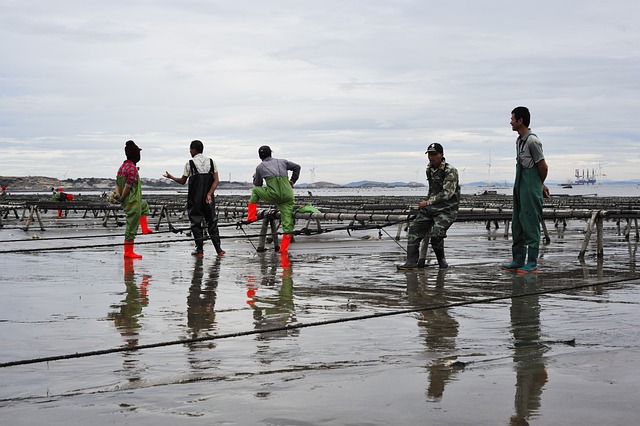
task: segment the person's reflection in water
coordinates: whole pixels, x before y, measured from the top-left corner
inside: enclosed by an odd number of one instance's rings
[[[423,333],[429,353],[433,354],[435,359],[428,367],[428,380],[427,397],[429,401],[438,401],[442,398],[446,384],[452,380],[458,368],[448,365],[456,349],[456,340],[459,325],[456,319],[451,316],[447,308],[438,308],[419,312],[418,324]],[[411,303],[417,307],[430,307],[443,306],[449,303],[445,288],[447,269],[440,269],[437,274],[434,287],[429,289],[429,283],[424,271],[409,271],[405,273],[407,280],[407,292]]]
[[[521,295],[538,291],[537,281],[538,274],[513,275],[513,295],[510,313],[512,330],[514,341],[514,361],[516,368],[515,414],[510,418],[510,425],[529,425],[528,420],[538,414],[541,403],[542,390],[547,380],[547,374],[544,362],[544,354],[547,349],[541,342],[539,295],[517,297]]]
[[[200,257],[194,257],[194,271],[187,299],[187,322],[190,339],[205,337],[216,330],[215,315],[216,292],[219,280],[220,272],[221,257],[217,256],[210,267],[208,274],[205,278],[204,258]],[[210,340],[202,342],[190,342],[186,344],[190,351],[189,362],[194,371],[206,371],[212,367],[212,361],[208,356],[215,347],[214,341]],[[207,350],[205,356],[198,354],[203,348]]]
[[[296,322],[293,293],[293,273],[289,257],[287,253],[274,254],[268,258],[264,256],[260,257],[262,273],[262,278],[260,288],[265,290],[274,289],[277,285],[277,267],[279,262],[281,269],[281,284],[279,290],[270,295],[263,296],[255,292],[250,305],[253,309],[254,325],[256,329],[265,329],[280,328]],[[295,335],[299,332],[296,328],[292,330],[281,330],[258,334],[258,340],[267,340]]]
[[[638,242],[637,240],[633,243],[631,243],[631,238],[629,238],[629,242],[628,246],[630,258],[630,260],[629,267],[630,265],[629,272],[631,273],[635,273],[636,271],[636,255],[638,246]]]
[[[206,280],[204,280],[203,257],[194,257],[194,271],[187,299],[187,320],[191,338],[203,337],[202,336],[215,329],[215,304],[217,295],[216,293],[219,277],[221,258],[217,256],[212,265]]]
[[[136,285],[134,265],[134,259],[128,258],[124,258],[124,282],[126,290],[124,299],[118,304],[110,306],[114,310],[108,314],[108,318],[113,321],[120,334],[125,338],[127,346],[134,347],[138,345],[138,337],[140,325],[139,320],[142,313],[142,308],[148,305],[148,288],[151,276],[152,275],[144,274],[141,280],[140,286]],[[127,370],[135,369],[136,359],[133,352],[123,352],[124,362],[124,368]],[[130,381],[139,380],[139,375],[129,377]]]

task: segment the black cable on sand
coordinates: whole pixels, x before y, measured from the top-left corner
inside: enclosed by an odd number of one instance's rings
[[[123,244],[119,242],[117,243],[97,244],[72,246],[31,248],[8,250],[0,250],[0,254],[11,254],[37,252],[60,251],[80,249],[106,248],[111,247],[118,247]],[[301,235],[306,236],[323,234],[340,231],[349,230],[356,231],[361,230],[382,229],[386,227],[396,225],[405,221],[400,221],[396,222],[392,222],[376,225],[370,225],[348,226],[332,228],[326,228],[322,230],[303,230],[294,232],[293,235]],[[244,231],[244,236],[220,236],[221,239],[235,239],[256,238],[273,235],[271,232],[254,234],[247,234],[239,223],[233,225]],[[194,241],[190,239],[175,239],[148,241],[140,241],[136,240],[135,245],[163,244],[175,242],[183,242]],[[58,238],[29,240],[10,240],[9,242],[19,241],[20,242],[28,242],[32,241],[36,242],[58,239],[70,240],[74,238],[93,238],[90,236],[78,236],[67,238],[62,237]],[[156,232],[147,235],[168,233],[172,231],[166,231],[164,232]],[[107,235],[110,237],[118,237],[118,235]],[[277,233],[277,235],[282,235],[282,233]]]
[[[484,304],[510,299],[539,295],[543,295],[598,286],[603,286],[638,280],[640,275],[628,278],[620,279],[597,283],[582,284],[574,286],[550,289],[515,295],[511,294],[503,296],[486,298],[470,301],[452,303],[441,305],[407,309],[395,311],[363,315],[352,317],[306,323],[291,324],[286,326],[224,334],[220,335],[178,340],[167,341],[150,344],[115,348],[46,357],[21,360],[0,363],[0,368],[15,366],[41,363],[124,352],[129,352],[155,348],[224,339],[267,333],[336,324],[412,313]]]

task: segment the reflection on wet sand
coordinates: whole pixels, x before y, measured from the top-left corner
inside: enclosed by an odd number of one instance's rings
[[[630,272],[635,273],[636,271],[636,257],[638,245],[638,240],[636,239],[634,243],[632,243],[629,238],[628,242],[628,246],[630,261],[630,269],[629,267]]]
[[[249,299],[247,303],[253,308],[254,327],[259,330],[284,327],[296,322],[295,310],[293,294],[293,273],[288,254],[273,254],[260,256],[260,265],[262,276],[259,288],[252,283],[249,287],[253,290],[248,295]],[[300,334],[298,329],[281,330],[257,334],[257,340],[267,340],[289,336],[294,336]],[[258,293],[259,289],[268,290],[277,287],[277,277],[278,265],[281,269],[281,285],[277,293],[263,296]]]
[[[125,338],[127,346],[134,347],[138,345],[138,333],[140,326],[139,319],[142,313],[143,307],[147,306],[149,301],[148,296],[148,288],[151,275],[144,274],[138,287],[136,283],[134,264],[134,259],[128,258],[124,258],[124,282],[126,290],[125,297],[120,304],[110,306],[114,310],[108,314],[108,318],[113,321],[120,334]],[[137,357],[133,356],[131,352],[127,351],[123,353],[123,363],[125,370],[134,371],[136,367]],[[139,380],[139,371],[129,378],[130,381]]]
[[[214,262],[205,281],[204,276],[203,257],[195,257],[194,270],[187,298],[187,322],[191,338],[196,338],[208,335],[208,332],[215,330],[215,315],[216,291],[218,284],[220,273],[220,257],[216,257]]]
[[[295,309],[293,301],[293,272],[288,254],[274,254],[268,258],[264,256],[260,256],[260,268],[262,273],[261,288],[266,289],[276,287],[278,266],[282,269],[280,289],[276,293],[266,296],[262,296],[256,293],[249,304],[253,309],[254,326],[258,330],[277,328],[283,327],[296,322]],[[299,329],[281,330],[264,333],[260,333],[257,338],[261,340],[268,340],[282,337],[299,335]]]
[[[260,330],[283,328],[296,322],[295,309],[293,295],[293,273],[288,254],[281,254],[273,253],[260,256],[261,283],[258,288],[253,281],[251,288],[255,291],[247,302],[253,310],[254,328]],[[287,337],[297,337],[300,329],[283,329],[274,331],[260,333],[256,335],[256,360],[259,365],[268,365],[277,360],[282,361],[289,358],[294,354],[299,352],[297,339],[287,339]],[[262,398],[268,397],[270,392],[262,388],[255,396]],[[281,287],[277,290],[277,278],[278,265],[281,269]],[[290,345],[296,346],[294,350]]]
[[[583,278],[587,279],[590,278],[591,274],[588,266],[584,258],[580,258],[579,261],[581,268],[582,268]],[[601,258],[597,258],[596,261],[596,276],[599,278],[603,278],[604,274],[603,273],[603,259]]]
[[[208,274],[205,279],[204,261],[202,257],[195,257],[193,275],[187,298],[187,322],[189,334],[188,338],[193,339],[215,334],[216,324],[215,306],[217,295],[216,291],[219,284],[221,257],[217,256],[211,265]],[[212,367],[212,362],[217,363],[217,360],[213,361],[209,358],[203,358],[196,354],[200,348],[208,350],[215,348],[215,341],[210,340],[205,342],[190,342],[186,344],[190,352],[188,358],[191,369],[202,371]]]
[[[456,348],[456,341],[459,325],[456,319],[449,314],[449,310],[445,308],[420,311],[418,324],[421,328],[429,352],[437,357],[428,367],[429,384],[427,390],[427,398],[431,401],[440,401],[443,395],[446,384],[451,381],[457,370],[448,365]],[[447,298],[445,286],[446,269],[439,269],[435,281],[434,287],[429,288],[429,280],[423,271],[409,271],[405,274],[407,281],[407,290],[409,301],[417,307],[436,306],[444,306],[451,302]]]
[[[529,425],[528,420],[539,415],[540,410],[542,389],[547,381],[547,374],[544,361],[544,354],[548,349],[541,341],[540,310],[539,295],[534,295],[519,297],[517,296],[538,291],[538,274],[513,275],[513,296],[510,309],[511,325],[514,342],[514,354],[513,358],[516,369],[516,376],[515,413],[510,419],[510,425]]]
[[[584,237],[581,231],[569,233],[560,243],[550,245],[539,275],[519,276],[496,268],[510,250],[510,243],[499,238],[489,244],[477,235],[476,226],[454,228],[449,245],[459,249],[452,268],[444,272],[430,267],[418,274],[398,273],[391,267],[404,254],[391,239],[352,241],[323,235],[297,247],[287,268],[275,253],[255,254],[248,242],[232,246],[216,271],[213,257],[205,257],[203,263],[190,256],[191,242],[147,246],[144,260],[131,262],[125,273],[106,258],[115,257],[111,248],[64,253],[6,255],[3,278],[2,362],[118,347],[129,352],[3,368],[0,401],[5,418],[19,418],[22,424],[64,423],[71,412],[97,423],[225,424],[503,424],[634,424],[635,368],[640,340],[637,329],[640,288],[637,277],[629,272],[629,245],[620,238],[610,238],[603,267],[592,255],[586,257],[588,280],[584,279],[576,254]],[[304,328],[259,336],[250,333],[287,322]],[[578,338],[576,348],[556,347],[550,338]],[[254,309],[245,303],[247,275],[252,275]],[[187,337],[208,335],[226,339],[189,344]],[[444,304],[457,306],[443,310],[417,313],[419,308]],[[136,340],[140,345],[175,342],[171,346],[135,350]],[[142,272],[151,271],[148,298]],[[555,291],[551,296],[531,296],[529,291]],[[605,293],[602,297],[593,294],[585,284]],[[507,297],[489,305],[483,300]],[[464,369],[448,362],[457,359]]]

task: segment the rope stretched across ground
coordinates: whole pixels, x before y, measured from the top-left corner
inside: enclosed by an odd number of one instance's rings
[[[543,290],[521,294],[492,297],[470,301],[451,303],[440,305],[369,314],[352,317],[305,323],[290,324],[285,326],[223,334],[215,336],[207,336],[187,339],[166,341],[143,345],[122,347],[54,356],[28,359],[0,363],[0,368],[65,360],[125,352],[131,352],[140,350],[202,342],[232,338],[267,333],[350,322],[420,312],[490,303],[503,300],[550,294],[582,289],[595,286],[603,286],[639,280],[640,276],[595,283],[589,283],[566,287]]]
[[[293,235],[316,235],[348,230],[352,231],[378,229],[382,229],[389,226],[393,226],[408,221],[403,219],[403,221],[391,222],[378,225],[350,225],[341,227],[327,228],[320,230],[311,230],[307,229],[293,232]],[[73,246],[32,248],[8,250],[0,250],[0,254],[42,252],[97,248],[120,247],[122,243],[118,243],[98,244]],[[0,241],[8,243],[20,242],[64,240],[66,241],[76,239],[114,237],[113,233],[109,235],[103,234],[104,235],[91,236],[57,237],[35,240],[29,239]],[[163,244],[171,242],[186,242],[193,241],[193,239],[171,239],[169,240],[145,241],[136,241],[136,245]],[[265,233],[251,234],[246,234],[243,236],[220,236],[221,239],[235,239],[256,238],[274,235],[270,232]],[[157,235],[168,233],[174,233],[183,232],[184,230],[177,229],[174,231],[165,231],[153,232]],[[242,227],[244,223],[238,222],[227,226],[234,226],[245,231]],[[277,235],[283,235],[280,231]]]

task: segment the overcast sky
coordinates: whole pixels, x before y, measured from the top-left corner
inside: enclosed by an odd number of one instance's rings
[[[259,161],[256,148],[268,143],[276,156],[294,161],[303,166],[300,182],[327,181],[338,183],[365,180],[424,182],[425,150],[430,142],[442,142],[447,160],[459,169],[462,183],[489,179],[493,182],[514,181],[516,135],[509,126],[510,111],[519,104],[531,108],[533,131],[540,137],[550,169],[549,180],[564,182],[574,176],[574,169],[600,168],[612,180],[640,179],[640,3],[636,0],[437,1],[429,0],[216,1],[212,0],[0,0],[0,176],[114,177],[123,160],[125,140],[132,139],[142,148],[141,177],[160,178],[165,169],[179,175],[189,157],[189,141],[200,138],[219,168],[221,180],[249,181]]]

